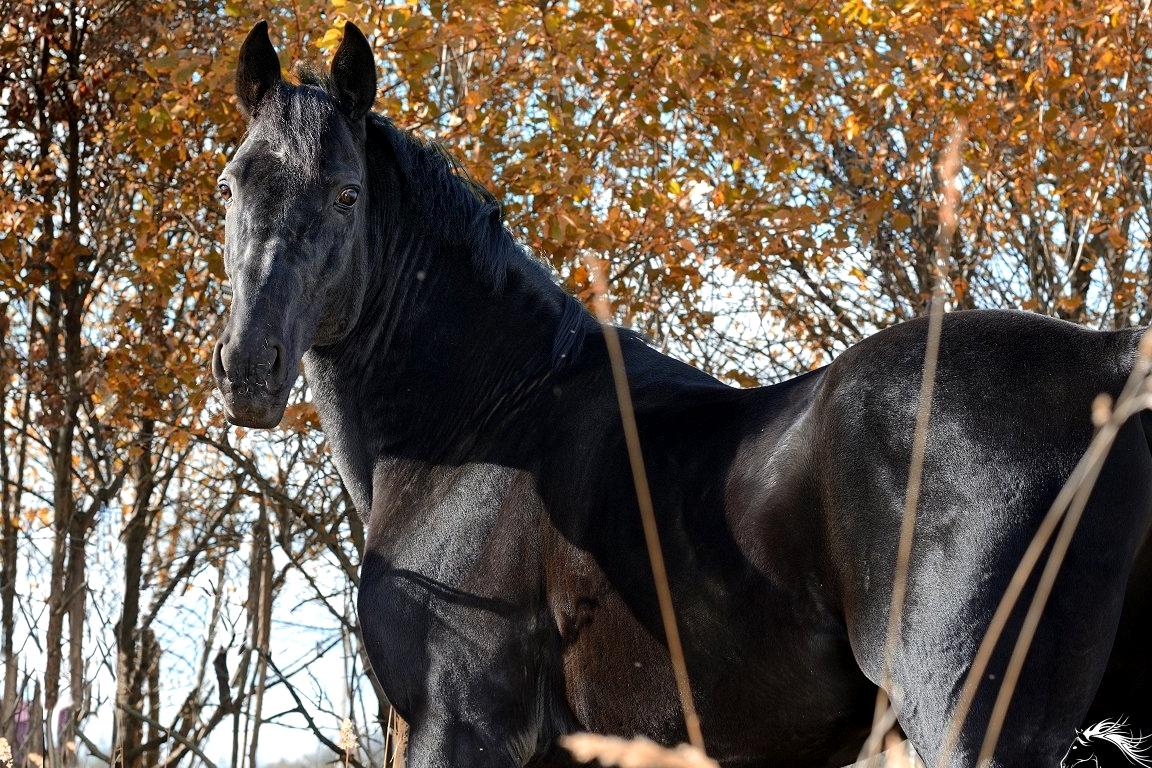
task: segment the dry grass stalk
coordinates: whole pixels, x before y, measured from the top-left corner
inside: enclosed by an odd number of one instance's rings
[[[896,731],[890,730],[885,737],[884,742],[886,759],[884,768],[917,768],[910,756],[908,744],[899,735]]]
[[[1098,420],[1098,431],[1080,463],[1059,496],[1053,508],[1065,498],[1063,522],[1041,575],[1008,664],[990,719],[977,763],[983,765],[991,761],[1017,683],[1043,613],[1074,535],[1111,447],[1122,427],[1139,412],[1152,406],[1152,331],[1147,331],[1142,338],[1135,367],[1122,393],[1106,418],[1102,408],[1106,407],[1099,399],[1094,405],[1094,420]]]
[[[406,753],[410,731],[408,725],[404,720],[397,716],[395,727],[395,746],[394,750],[392,768],[406,768]]]
[[[610,360],[629,458],[663,625],[689,740],[694,747],[704,753],[704,744],[700,722],[695,708],[684,654],[678,628],[651,498],[619,335],[612,321],[611,311],[607,297],[607,285],[604,267],[600,260],[590,258],[585,261],[592,280],[593,296],[593,308],[601,324]]]
[[[643,737],[630,740],[624,738],[584,733],[566,736],[561,739],[561,745],[581,762],[599,761],[603,766],[615,766],[619,768],[719,768],[719,764],[705,755],[702,750],[683,743],[672,749],[665,748]]]
[[[339,745],[344,753],[344,763],[346,768],[350,764],[351,755],[357,748],[357,736],[354,724],[349,717],[345,717],[341,724],[339,739]]]
[[[1139,411],[1152,407],[1152,330],[1142,336],[1135,368],[1115,406],[1106,400],[1097,399],[1093,405],[1092,419],[1099,430],[1055,500],[1024,554],[986,631],[965,681],[940,750],[941,758],[940,768],[948,768],[961,730],[969,712],[977,690],[1009,618],[1045,548],[1061,522],[1065,524],[1051,554],[1018,639],[997,699],[981,751],[984,760],[994,751],[1023,662],[1051,588],[1051,583],[1041,592],[1048,580],[1054,580],[1105,458],[1121,426]],[[1075,520],[1065,519],[1065,513],[1075,516]],[[1063,548],[1057,559],[1056,547]]]
[[[908,573],[914,540],[916,513],[920,497],[927,438],[931,415],[945,307],[945,295],[951,246],[956,231],[959,200],[958,178],[961,165],[961,149],[965,133],[965,123],[956,122],[938,168],[942,189],[936,248],[936,254],[925,356],[914,430],[904,508],[893,578],[893,587],[885,642],[883,684],[878,694],[872,729],[860,757],[870,759],[879,754],[883,738],[895,716],[889,709],[887,692],[892,688],[892,662],[900,640],[902,619],[907,590]]]
[[[385,764],[393,768],[405,768],[406,762],[406,753],[409,729],[407,723],[396,713],[395,709],[390,707],[388,721],[388,729],[386,736],[384,753],[386,762],[390,757],[391,762]],[[388,750],[391,744],[391,751]]]

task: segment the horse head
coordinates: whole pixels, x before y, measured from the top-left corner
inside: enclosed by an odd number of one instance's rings
[[[327,88],[305,83],[293,87],[282,79],[279,59],[270,41],[265,21],[254,26],[241,48],[235,90],[250,124],[245,138],[219,178],[219,193],[226,207],[224,265],[234,290],[228,322],[214,349],[213,369],[230,421],[241,426],[272,427],[281,419],[304,353],[314,345],[332,344],[342,339],[354,324],[364,300],[369,267],[364,239],[366,173],[364,155],[365,120],[375,98],[376,78],[372,49],[362,33],[350,22],[332,63]]]
[[[1093,746],[1083,735],[1083,731],[1078,731],[1076,739],[1069,747],[1060,764],[1060,768],[1101,768],[1097,757],[1094,752]]]

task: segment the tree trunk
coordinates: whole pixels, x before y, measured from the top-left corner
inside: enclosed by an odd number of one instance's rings
[[[155,424],[152,419],[145,419],[138,435],[139,455],[135,462],[135,502],[123,534],[125,555],[124,600],[117,628],[117,664],[114,762],[123,768],[146,768],[141,748],[143,727],[139,719],[127,710],[144,711],[142,689],[144,661],[150,655],[137,645],[143,561],[152,515],[151,499],[155,480],[152,458]]]
[[[152,720],[148,725],[145,743],[150,746],[144,750],[140,764],[146,768],[160,765],[160,747],[163,733],[157,724],[161,722],[160,699],[160,664],[161,650],[155,634],[151,629],[145,629],[141,636],[140,668],[145,672],[148,695],[148,713]]]
[[[16,524],[18,509],[13,507],[9,470],[7,420],[0,420],[0,633],[2,637],[0,644],[4,659],[4,683],[0,707],[0,735],[11,744],[15,742],[14,729],[15,698],[17,666],[13,648],[15,579],[17,570],[17,542],[18,528]],[[7,352],[8,306],[6,302],[0,312],[0,414],[6,414],[8,405],[9,357]]]
[[[257,652],[253,683],[250,716],[251,739],[248,745],[248,766],[256,768],[259,736],[261,726],[263,698],[267,677],[273,590],[273,574],[271,554],[271,538],[268,527],[267,500],[261,494],[260,515],[253,532],[252,555],[252,565],[249,609],[251,618],[251,645]]]

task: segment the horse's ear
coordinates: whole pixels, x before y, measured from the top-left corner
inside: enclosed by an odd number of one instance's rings
[[[372,49],[368,41],[360,30],[352,22],[346,22],[342,41],[331,64],[331,80],[337,101],[343,111],[354,121],[364,117],[372,107],[376,93],[376,72]]]
[[[252,28],[241,47],[236,75],[236,90],[242,110],[251,118],[255,115],[262,101],[281,80],[280,62],[268,35],[268,26],[266,21],[260,21]]]

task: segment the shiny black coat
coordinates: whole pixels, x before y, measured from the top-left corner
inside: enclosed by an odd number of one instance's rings
[[[518,765],[546,755],[553,736],[576,728],[675,741],[684,739],[602,341],[593,333],[576,364],[539,385],[539,401],[506,429],[509,443],[431,461],[397,451],[377,458],[368,485],[370,532],[359,601],[365,640],[384,689],[413,726],[414,765]],[[725,387],[631,339],[626,345],[646,460],[708,750],[727,765],[820,766],[849,763],[865,735],[882,669],[882,652],[927,324],[918,321],[893,328],[856,346],[828,368],[773,387],[741,391]],[[974,312],[947,317],[904,629],[893,671],[901,724],[930,766],[972,655],[1017,561],[1092,434],[1087,414],[1098,391],[1117,392],[1131,363],[1136,335],[1096,333],[1024,313]],[[1055,765],[1095,700],[1127,593],[1134,607],[1128,619],[1138,633],[1147,617],[1148,581],[1132,579],[1132,564],[1152,518],[1151,423],[1134,421],[1123,432],[1080,528],[1025,670],[1000,748],[1001,765]],[[1095,709],[1148,718],[1148,654],[1132,649],[1112,663],[1129,667]],[[994,678],[982,689],[954,765],[971,765],[997,685]],[[424,390],[416,385],[408,402],[396,390],[380,398],[421,421]],[[325,423],[352,417],[338,392],[324,392]],[[998,677],[1006,654],[990,670]]]

